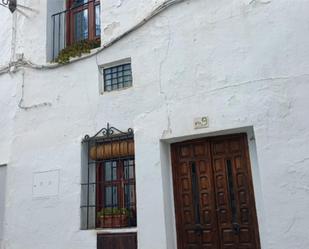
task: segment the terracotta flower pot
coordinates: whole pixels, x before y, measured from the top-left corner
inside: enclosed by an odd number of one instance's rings
[[[100,216],[99,218],[100,224],[100,228],[111,228],[120,227],[124,227],[128,226],[128,216],[124,214],[121,214],[117,215],[110,215]]]

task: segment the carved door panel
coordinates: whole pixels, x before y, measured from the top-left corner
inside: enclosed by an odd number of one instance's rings
[[[221,235],[220,242],[222,249],[256,249],[260,248],[254,196],[248,152],[245,133],[237,136],[231,136],[227,138],[218,138],[211,141],[214,174],[218,214],[218,228]]]
[[[135,233],[118,233],[110,234],[106,233],[108,234],[98,234],[97,237],[97,249],[137,249],[137,234]]]
[[[250,168],[245,134],[236,135],[177,143],[172,145],[172,156],[175,204],[178,245],[178,249],[259,249],[259,238]]]
[[[218,248],[217,227],[215,200],[215,195],[213,179],[213,174],[211,164],[210,144],[206,142],[197,142],[183,143],[179,145],[173,146],[174,181],[176,208],[178,238],[179,244],[178,249],[211,249]]]

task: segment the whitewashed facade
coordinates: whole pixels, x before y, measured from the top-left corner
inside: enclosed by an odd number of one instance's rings
[[[249,147],[261,244],[261,249],[309,249],[309,166],[309,45],[309,0],[234,0],[230,1],[194,0],[181,1],[168,8],[125,37],[102,51],[72,63],[54,68],[47,62],[50,54],[50,16],[64,0],[19,0],[20,4],[31,7],[35,11],[25,10],[27,17],[16,11],[13,16],[7,9],[0,7],[0,65],[4,68],[11,62],[10,71],[0,74],[0,166],[0,187],[0,249],[77,249],[96,248],[96,233],[119,232],[124,229],[108,230],[80,230],[80,217],[81,141],[85,134],[94,134],[108,123],[122,130],[133,128],[135,136],[137,215],[137,227],[124,230],[130,232],[137,232],[139,249],[177,249],[170,152],[170,143],[196,138],[243,132],[248,134]],[[103,0],[101,4],[102,46],[142,21],[165,0]],[[100,66],[130,58],[132,64],[133,86],[127,89],[102,93],[102,81]],[[59,178],[52,196],[37,198],[33,192],[33,182],[36,172],[57,171]],[[43,69],[26,66],[14,66],[13,62],[21,58],[22,53],[23,58],[37,65],[48,65]],[[209,117],[209,128],[194,129],[194,119],[203,116]]]

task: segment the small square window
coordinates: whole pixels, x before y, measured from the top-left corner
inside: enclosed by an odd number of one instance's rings
[[[107,92],[120,89],[125,88],[132,86],[132,74],[131,63],[125,63],[127,64],[123,64],[110,67],[106,68],[103,68],[103,77],[104,91]]]

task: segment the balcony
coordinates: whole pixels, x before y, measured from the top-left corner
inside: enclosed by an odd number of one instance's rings
[[[57,61],[57,58],[60,52],[64,49],[74,45],[75,44],[80,44],[89,43],[87,48],[100,47],[101,23],[100,16],[101,18],[100,1],[98,0],[68,0],[66,4],[66,9],[60,12],[56,13],[52,15],[52,49],[51,53],[52,57],[52,61]]]

